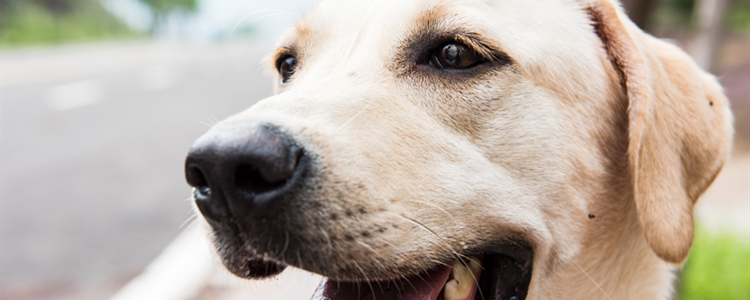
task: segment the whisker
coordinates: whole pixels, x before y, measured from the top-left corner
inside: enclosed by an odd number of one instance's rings
[[[468,263],[464,260],[464,256],[454,252],[457,261],[462,265],[469,270],[471,270],[469,267]],[[476,275],[472,272],[470,272],[473,282],[477,284],[478,287],[479,285],[478,278],[476,278]],[[478,289],[481,298],[484,299],[484,297],[481,291],[481,289]],[[467,256],[465,258],[470,260]]]
[[[373,300],[377,298],[373,287],[371,283],[371,282],[362,268],[355,262],[357,261],[352,261],[362,274],[366,281],[369,286],[373,296]],[[360,292],[361,291],[358,291],[358,295]]]
[[[347,121],[334,131],[334,133],[338,133],[337,132],[344,127],[353,120],[359,115],[367,109],[372,104],[370,103],[369,103],[365,106],[358,112]]]
[[[418,291],[411,281],[412,280],[407,279],[404,281],[410,285],[415,292],[419,292]],[[400,290],[399,291],[400,293]]]
[[[418,221],[408,217],[388,212],[391,214],[397,216],[406,220],[414,224],[418,225],[418,227],[423,228],[437,237],[441,243],[437,243],[436,245],[447,248],[456,259],[460,263],[469,270],[469,266],[464,259],[464,256],[460,254],[456,251],[439,235],[434,231],[427,226]],[[473,273],[471,275],[474,282],[478,284],[478,280]],[[482,296],[480,290],[480,296],[484,297]]]
[[[186,224],[191,223],[193,222],[191,221],[196,221],[198,218],[198,214],[194,213],[192,216],[188,217],[188,219],[183,222],[179,227],[179,229],[182,229]]]
[[[379,252],[378,252],[369,245],[363,242],[359,241],[357,241],[357,243],[363,246],[372,252],[376,254],[379,254]],[[373,258],[373,261],[378,265],[380,269],[384,271],[388,269],[381,263],[381,262],[376,259]],[[383,289],[380,281],[377,281],[378,284],[380,289],[381,289],[381,293],[385,293]]]
[[[283,249],[279,255],[277,256],[282,259],[283,259],[283,255],[284,255],[286,250],[287,250],[289,243],[289,235],[288,231],[285,230],[284,232],[285,234],[285,244]]]
[[[381,243],[382,242],[396,249],[398,249],[398,247],[397,247],[393,244],[384,239],[381,239]]]
[[[328,245],[331,249],[332,250],[334,250],[332,243],[328,234],[321,228],[316,224],[316,225],[318,228],[323,234],[326,240]]]
[[[363,242],[359,241],[357,241],[357,243],[363,246],[369,250],[376,254],[378,254],[378,252],[369,245]]]
[[[578,264],[574,261],[571,262],[578,267],[591,281],[593,283],[594,283],[597,288],[610,300],[612,300],[612,299],[601,287],[583,268]]]
[[[385,294],[384,290],[383,290],[381,281],[376,281],[376,282],[380,289],[381,293],[381,294]]]
[[[304,269],[302,262],[302,261],[299,248],[298,249],[296,254],[298,261],[298,268],[303,269]]]
[[[417,273],[416,276],[420,279],[426,284],[429,284],[427,280],[424,279],[424,277],[422,277],[421,273]]]
[[[213,120],[213,125],[217,124],[218,123],[219,123],[218,117],[217,119],[216,116],[212,115],[210,116]]]
[[[208,123],[206,123],[200,122],[202,123],[210,127],[211,127],[218,123],[219,122],[217,118],[214,116],[203,113],[203,115],[208,121]]]
[[[314,217],[310,215],[308,211],[307,212],[306,210],[302,212],[302,218],[307,220],[306,222],[309,224],[313,224],[322,232],[325,237],[328,244],[332,251],[333,250],[334,250],[332,243],[328,235],[317,223]],[[298,260],[301,264],[297,268],[304,269],[302,266],[300,254],[298,249],[297,256],[298,254]],[[314,261],[309,261],[309,262],[313,268],[314,269],[318,269],[315,261],[313,260]]]
[[[425,225],[418,221],[408,217],[389,212],[388,213],[396,216],[408,221],[409,222],[414,224],[421,228],[426,230],[437,237],[444,245],[439,244],[438,242],[438,246],[442,246],[447,248],[457,259],[462,261],[462,255],[461,255],[456,251],[439,235],[434,231]]]
[[[268,12],[270,13],[247,22],[252,23],[263,19],[268,17],[282,15],[289,15],[295,18],[299,18],[299,15],[284,11],[273,9],[262,9],[253,12],[246,15],[238,21],[230,33],[227,39],[231,39],[231,38],[236,30],[243,22],[247,18],[259,13]]]
[[[473,281],[476,285],[477,286],[477,290],[479,293],[481,299],[484,300],[484,297],[482,292],[480,288],[478,288],[479,286],[478,278],[476,278],[476,275],[472,272],[471,274]],[[483,273],[484,271],[483,265],[482,267],[480,263],[480,267],[483,269]],[[465,265],[467,268],[469,267]],[[470,268],[469,270],[471,270]]]
[[[411,201],[417,202],[429,205],[436,208],[441,211],[448,215],[453,221],[455,223],[457,223],[456,219],[447,211],[441,207],[432,203],[431,203],[424,201],[416,200],[412,199]]]
[[[359,241],[357,241],[357,243],[363,246],[375,254],[380,254],[376,250],[369,245],[363,242]],[[387,269],[381,262],[376,259],[373,259],[374,262],[379,265],[380,269],[384,270],[385,271]],[[381,288],[382,290],[382,287]]]
[[[447,263],[441,262],[440,261],[430,260],[432,262],[439,265],[446,266],[450,266]]]

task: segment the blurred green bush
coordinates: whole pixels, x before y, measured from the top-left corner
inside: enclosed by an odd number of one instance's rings
[[[0,6],[0,45],[7,46],[34,44],[44,44],[99,39],[130,37],[141,35],[130,29],[120,21],[108,13],[97,0],[1,0]]]
[[[147,33],[134,31],[104,9],[100,1],[96,0],[0,0],[0,46],[8,46],[32,44],[45,44],[100,39],[118,38],[143,36]],[[156,28],[162,24],[169,13],[180,10],[185,13],[191,13],[196,11],[198,7],[198,0],[138,0],[152,10],[152,26],[149,33],[154,34]]]
[[[153,13],[152,27],[149,31],[153,34],[158,26],[160,26],[168,14],[173,11],[179,10],[183,12],[195,12],[198,7],[197,0],[138,0],[150,7]]]
[[[746,300],[750,299],[750,237],[728,232],[711,233],[703,227],[697,225],[694,245],[689,258],[683,269],[679,286],[680,299],[685,300]]]
[[[731,29],[735,31],[740,31],[746,33],[750,32],[750,0],[735,0],[730,8],[726,18]]]
[[[653,22],[656,27],[661,27],[661,29],[677,28],[689,31],[693,29],[695,21],[693,13],[695,6],[695,0],[661,0],[657,9],[651,17]],[[750,31],[750,0],[729,0],[727,12],[724,18],[726,29],[732,32],[741,32],[746,33]]]

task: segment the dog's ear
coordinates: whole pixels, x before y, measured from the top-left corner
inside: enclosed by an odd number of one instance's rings
[[[645,34],[624,16],[612,0],[593,0],[585,5],[594,28],[620,77],[628,99],[628,156],[633,188],[633,194],[639,221],[650,246],[659,257],[670,263],[681,263],[686,259],[692,244],[694,231],[692,213],[695,202],[717,175],[729,155],[733,134],[731,113],[728,106],[728,102],[715,78],[704,72],[682,51],[676,47]]]

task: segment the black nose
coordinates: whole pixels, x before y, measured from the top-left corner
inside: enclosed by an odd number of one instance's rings
[[[195,187],[194,196],[199,209],[209,220],[220,221],[232,218],[236,219],[257,218],[267,216],[269,208],[275,205],[272,202],[283,197],[295,180],[304,150],[289,136],[280,131],[277,127],[268,124],[248,123],[236,123],[217,126],[209,130],[194,143],[186,159],[185,171],[188,184]]]

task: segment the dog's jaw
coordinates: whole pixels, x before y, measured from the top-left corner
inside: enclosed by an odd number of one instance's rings
[[[420,300],[461,300],[486,299],[525,299],[528,293],[532,270],[531,253],[522,247],[509,245],[502,248],[511,255],[492,253],[466,256],[452,262],[440,264],[419,274],[387,281],[368,281],[346,282],[324,279],[315,294],[313,300],[377,299]]]

